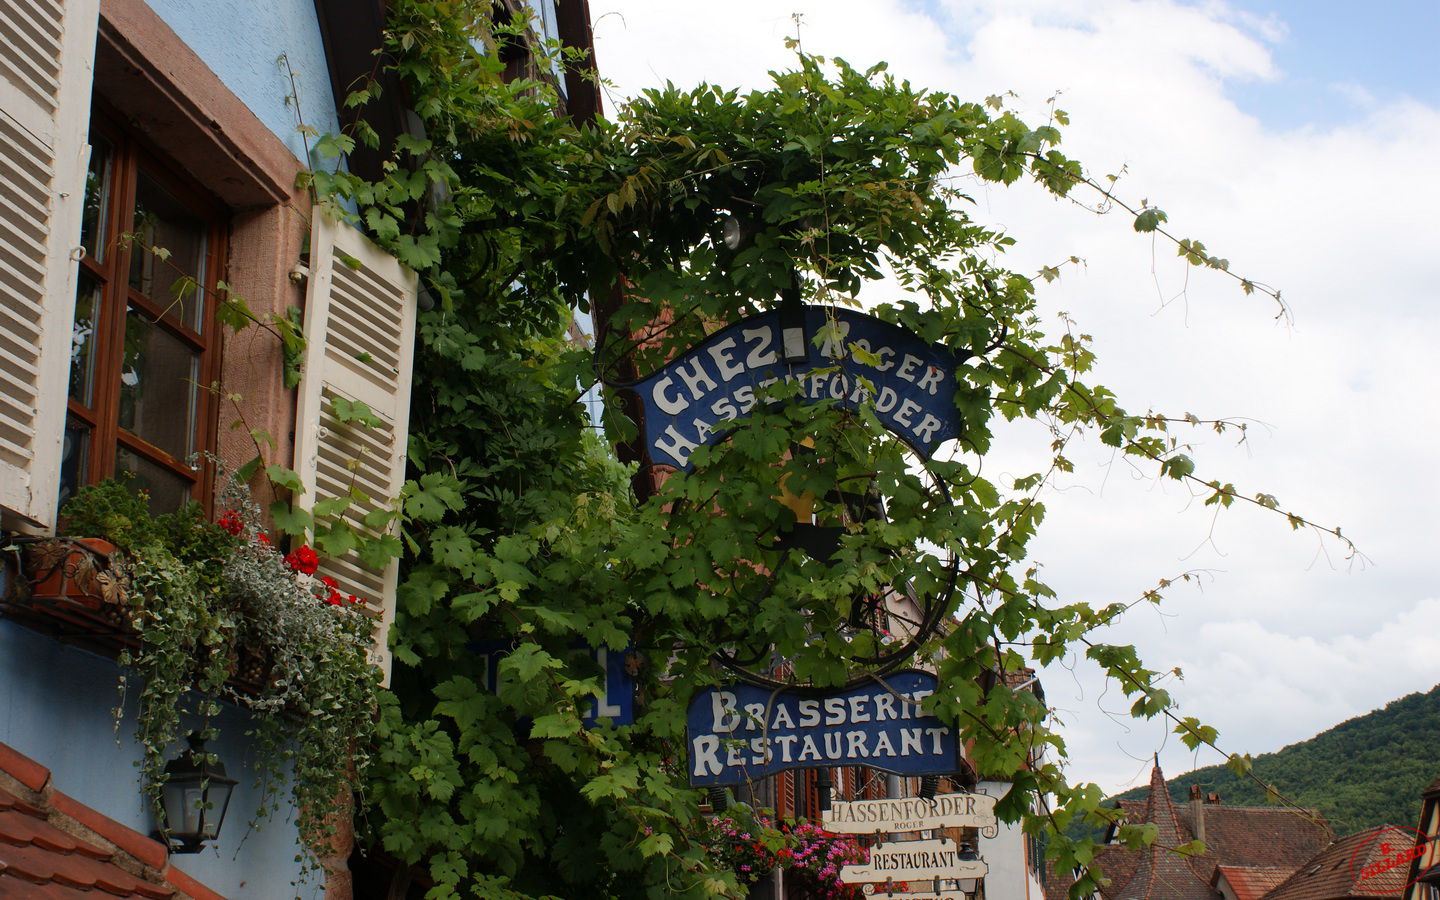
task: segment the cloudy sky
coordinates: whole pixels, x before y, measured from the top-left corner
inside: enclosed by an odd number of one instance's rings
[[[1282,288],[1295,320],[1278,323],[1267,299],[1244,296],[1230,279],[1185,268],[1168,248],[1134,232],[1124,213],[1098,217],[1031,187],[974,189],[977,218],[1002,226],[1019,240],[1009,264],[1026,274],[1074,255],[1085,261],[1039,291],[1048,316],[1065,311],[1096,338],[1100,374],[1130,409],[1249,421],[1246,442],[1202,432],[1192,436],[1200,474],[1275,495],[1284,508],[1342,528],[1367,557],[1348,561],[1341,547],[1258,510],[1234,508],[1218,517],[1174,482],[1161,483],[1098,447],[1076,454],[1078,468],[1045,498],[1051,512],[1034,554],[1061,595],[1100,604],[1133,599],[1158,580],[1194,571],[1197,580],[1174,587],[1161,611],[1137,608],[1105,638],[1137,644],[1152,669],[1181,668],[1185,679],[1171,685],[1185,712],[1219,727],[1224,748],[1259,755],[1440,682],[1440,586],[1435,579],[1439,369],[1430,345],[1440,334],[1435,284],[1440,271],[1440,180],[1433,173],[1440,136],[1440,70],[1430,53],[1440,37],[1440,4],[1383,0],[1354,15],[1355,5],[1334,0],[1178,2],[1167,0],[738,0],[702,4],[668,0],[591,0],[599,65],[614,85],[610,102],[659,83],[763,87],[767,70],[790,64],[783,42],[799,12],[805,49],[864,67],[884,59],[898,76],[970,99],[1014,90],[1016,107],[1038,118],[1052,94],[1073,117],[1063,147],[1096,175],[1122,172],[1119,194],[1161,206],[1178,235],[1199,238],[1236,271]],[[1046,695],[1064,722],[1074,776],[1114,790],[1144,782],[1156,750],[1168,775],[1220,761],[1213,752],[1188,753],[1162,722],[1136,722],[1120,714],[1129,706],[1081,660],[1044,672]],[[1046,444],[1038,431],[1007,431],[986,472],[1031,472]]]

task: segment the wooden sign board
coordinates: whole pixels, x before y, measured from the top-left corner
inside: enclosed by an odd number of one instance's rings
[[[869,863],[842,866],[839,880],[848,884],[871,882],[925,880],[942,879],[983,878],[989,869],[983,859],[965,860],[959,857],[961,845],[954,841],[938,840],[921,840],[878,844],[872,849]]]
[[[908,832],[948,827],[994,827],[997,823],[994,811],[997,799],[984,794],[956,793],[935,796],[929,799],[911,798],[833,802],[830,808],[823,812],[822,827],[833,833],[859,834]]]

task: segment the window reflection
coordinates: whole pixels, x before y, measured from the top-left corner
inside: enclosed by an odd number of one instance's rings
[[[116,477],[128,474],[134,477],[128,483],[133,490],[148,492],[151,513],[160,514],[176,511],[190,499],[190,482],[170,470],[151,462],[122,445],[116,453]]]
[[[132,241],[129,281],[132,287],[191,329],[200,332],[205,298],[199,287],[204,281],[204,258],[206,246],[206,231],[203,221],[141,171],[137,183],[135,212],[130,236]]]
[[[213,362],[203,285],[220,269],[215,238],[225,232],[225,210],[208,197],[203,185],[189,182],[163,160],[151,161],[142,145],[118,123],[99,113],[91,124],[89,157],[81,217],[74,318],[71,330],[68,415],[61,457],[62,500],[96,478],[134,473],[152,493],[156,510],[178,508],[196,488],[200,473],[186,465],[207,435],[201,423],[211,419],[209,398],[199,383]]]
[[[78,279],[76,305],[73,325],[70,358],[70,385],[69,396],[87,407],[93,404],[94,365],[97,319],[102,301],[99,284],[82,270]]]
[[[120,400],[118,420],[121,427],[180,460],[193,453],[200,356],[184,342],[132,306],[127,313],[120,377]]]
[[[60,484],[59,501],[61,505],[75,494],[88,480],[88,460],[91,432],[88,426],[73,421],[68,423],[64,435],[60,471]]]
[[[101,137],[92,137],[91,154],[86,180],[84,209],[82,219],[81,244],[87,256],[97,263],[103,263],[106,255],[105,223],[109,207],[112,151],[109,143]]]

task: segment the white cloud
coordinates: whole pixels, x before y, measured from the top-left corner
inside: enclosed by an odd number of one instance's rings
[[[1163,0],[945,0],[922,7],[896,0],[686,5],[643,0],[592,0],[601,68],[627,91],[664,80],[759,87],[766,69],[788,65],[782,39],[795,30],[788,11],[802,10],[805,48],[863,66],[885,58],[897,75],[972,99],[1013,89],[1034,119],[1054,92],[1073,118],[1063,146],[1099,175],[1126,167],[1120,194],[1164,207],[1178,236],[1200,238],[1238,272],[1280,286],[1296,314],[1293,328],[1273,322],[1274,306],[1214,274],[1187,269],[1168,248],[1134,233],[1123,211],[1099,218],[1032,188],[975,187],[976,218],[1006,226],[1020,241],[1008,264],[1029,273],[1074,254],[1087,262],[1039,291],[1047,311],[1067,310],[1098,340],[1099,376],[1132,408],[1260,420],[1245,445],[1203,431],[1193,435],[1202,473],[1277,496],[1284,507],[1345,528],[1374,563],[1348,566],[1333,541],[1323,546],[1262,511],[1234,508],[1218,519],[1179,485],[1136,477],[1104,447],[1081,451],[1068,490],[1047,496],[1050,515],[1034,550],[1065,597],[1103,602],[1133,599],[1156,581],[1190,567],[1211,571],[1203,590],[1176,589],[1162,619],[1145,610],[1113,629],[1109,639],[1136,643],[1154,668],[1183,667],[1187,678],[1173,688],[1189,713],[1220,727],[1227,746],[1244,753],[1269,751],[1440,680],[1430,559],[1440,490],[1429,472],[1440,435],[1435,394],[1440,372],[1431,344],[1440,333],[1434,217],[1440,190],[1424,164],[1440,141],[1440,110],[1398,97],[1369,97],[1357,121],[1345,97],[1347,122],[1281,129],[1242,111],[1225,93],[1232,84],[1280,77],[1269,47],[1287,36],[1284,21],[1243,16],[1222,3],[1189,5]],[[1046,673],[1047,693],[1067,714],[1075,774],[1112,787],[1148,769],[1140,762],[1164,742],[1167,770],[1181,771],[1190,759],[1159,723],[1116,725],[1098,708],[1126,708],[1082,663],[1074,677],[1058,668]],[[1022,429],[1006,432],[986,471],[1028,472],[1037,451]],[[602,14],[623,8],[628,30]]]
[[[1370,107],[1376,103],[1376,98],[1373,93],[1362,86],[1354,83],[1344,82],[1338,82],[1331,85],[1331,90],[1344,100],[1357,107]]]
[[[1236,735],[1265,734],[1267,746],[1242,748],[1265,753],[1306,738],[1412,692],[1428,690],[1440,681],[1440,635],[1433,626],[1440,618],[1440,599],[1430,597],[1392,618],[1355,615],[1354,633],[1321,638],[1306,634],[1303,615],[1284,626],[1268,627],[1250,619],[1206,623],[1194,631],[1185,630],[1172,658],[1185,674],[1182,688],[1190,706],[1229,710],[1220,738],[1223,747]],[[1134,760],[1162,747],[1161,761],[1168,774],[1223,761],[1208,749],[1192,754],[1174,736],[1164,737],[1165,724],[1128,724],[1134,729],[1085,730],[1086,750],[1109,758],[1083,774],[1118,788],[1144,782],[1148,770],[1137,775]],[[1050,677],[1054,704],[1074,708],[1077,721],[1085,704],[1075,702],[1072,686]],[[1126,705],[1114,691],[1097,705],[1123,714]]]

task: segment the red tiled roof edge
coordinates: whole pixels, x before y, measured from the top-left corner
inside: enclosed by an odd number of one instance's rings
[[[195,879],[172,865],[166,873],[167,880],[170,885],[187,894],[194,900],[226,900],[226,898],[210,889]]]
[[[32,760],[5,744],[0,742],[0,771],[4,771],[29,790],[35,792],[41,792],[50,780],[50,773],[47,768]]]
[[[227,900],[169,863],[167,850],[163,844],[87,806],[57,790],[50,784],[51,774],[49,769],[0,741],[0,779],[6,775],[32,794],[38,808],[48,813],[47,817],[62,830],[103,847],[107,844],[114,847],[119,855],[133,861],[136,875],[174,888],[194,900]]]
[[[113,844],[121,851],[156,871],[163,871],[168,861],[166,848],[161,843],[142,834],[75,800],[62,792],[52,789],[48,799],[50,807]]]
[[[1211,887],[1216,887],[1223,877],[1239,900],[1258,900],[1285,880],[1297,870],[1283,867],[1264,867],[1217,865],[1210,881]]]
[[[1135,865],[1125,882],[1115,878],[1110,887],[1102,892],[1105,897],[1155,897],[1162,888],[1169,900],[1191,900],[1195,898],[1211,898],[1213,894],[1210,884],[1214,866],[1213,860],[1182,855],[1175,849],[1185,844],[1188,833],[1182,826],[1175,805],[1168,792],[1167,784],[1157,758],[1152,768],[1149,789],[1140,822],[1154,824],[1159,828],[1154,843],[1135,853]]]

